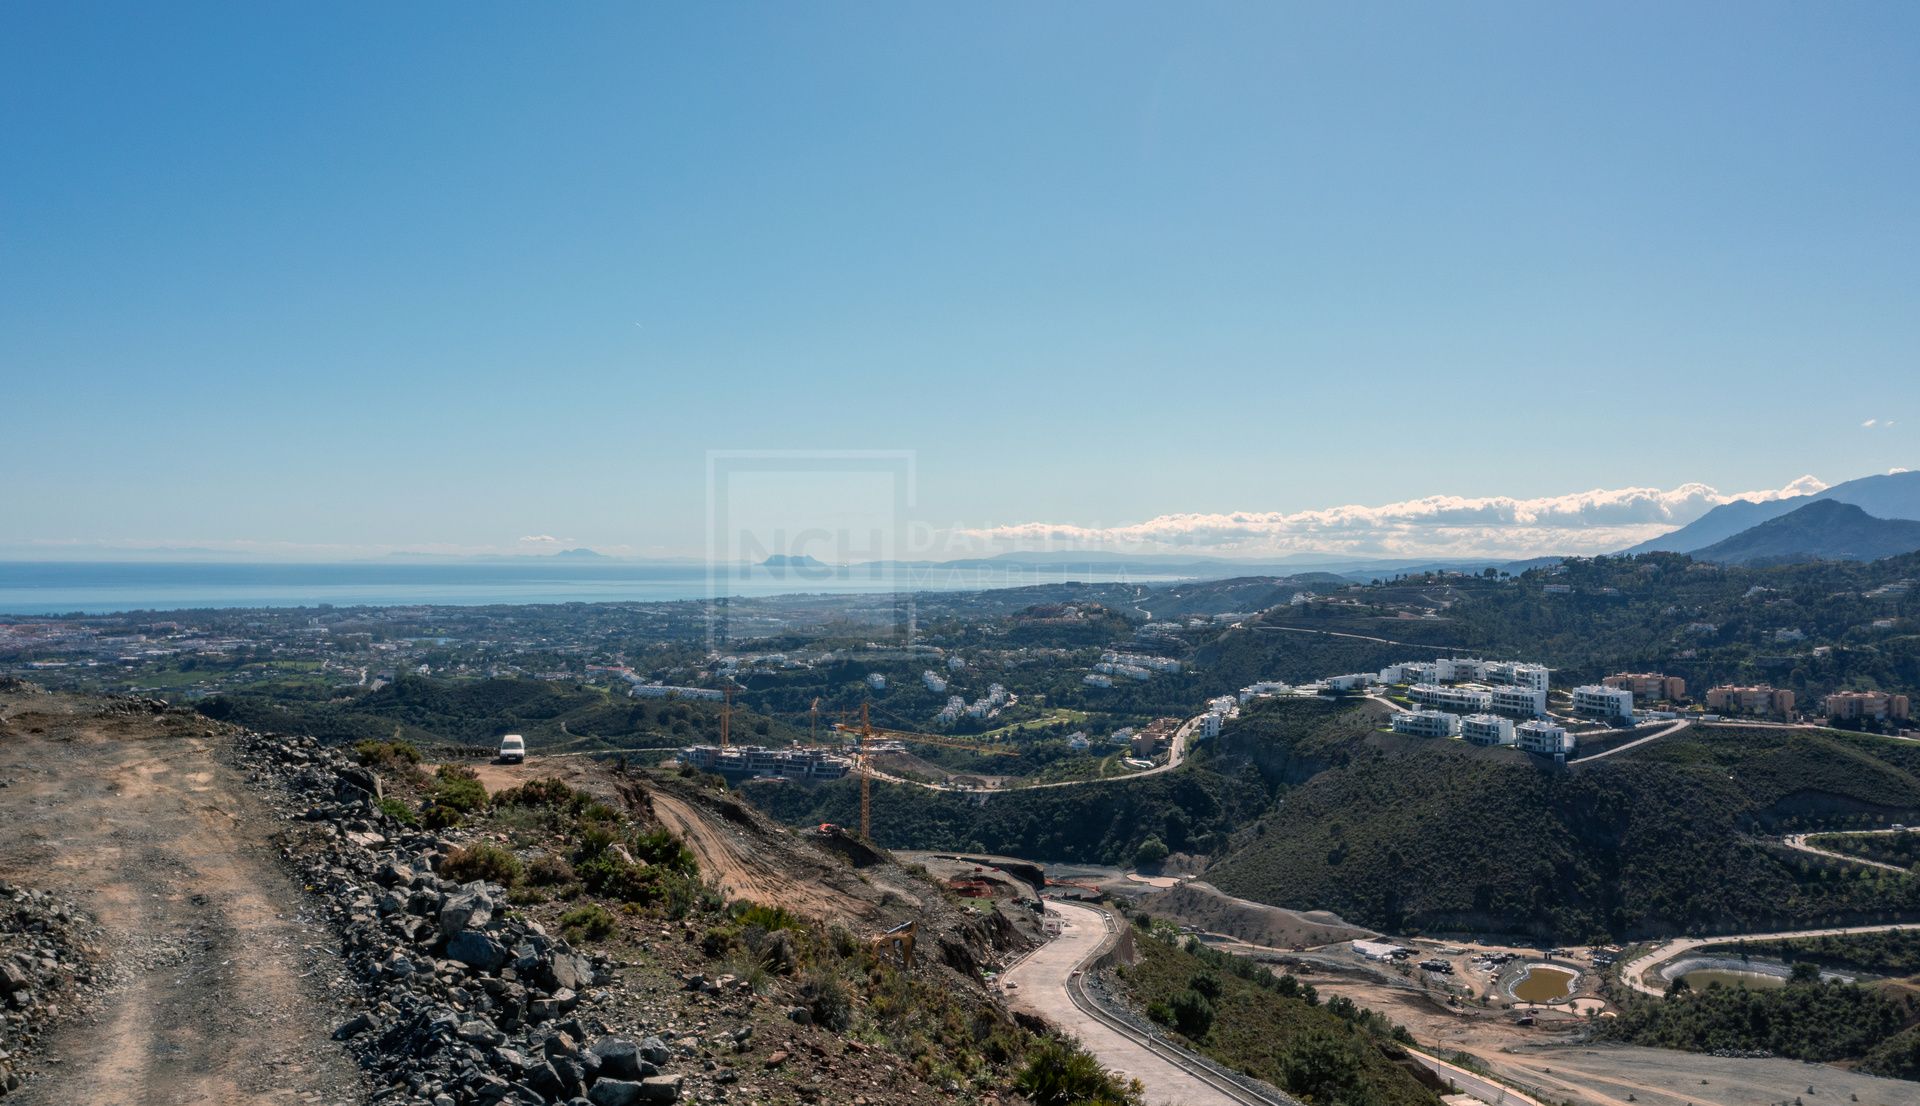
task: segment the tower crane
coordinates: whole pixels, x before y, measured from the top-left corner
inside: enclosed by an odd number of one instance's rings
[[[862,703],[861,719],[857,729],[842,723],[834,723],[834,731],[856,739],[855,769],[860,779],[861,818],[860,823],[861,836],[870,841],[872,771],[868,744],[877,739],[887,739],[959,749],[995,756],[1018,756],[1019,750],[1009,745],[966,741],[944,736],[874,727],[871,723],[868,703]]]

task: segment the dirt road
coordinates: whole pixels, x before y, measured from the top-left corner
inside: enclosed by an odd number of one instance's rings
[[[188,716],[108,715],[94,702],[31,694],[0,696],[0,781],[0,879],[61,893],[95,915],[107,932],[113,982],[90,1011],[55,1033],[43,1072],[7,1102],[28,1104],[113,1103],[169,1104],[348,1103],[364,1099],[358,1068],[329,1038],[338,1005],[325,986],[338,981],[330,933],[282,872],[267,841],[274,818],[219,759],[202,723]]]

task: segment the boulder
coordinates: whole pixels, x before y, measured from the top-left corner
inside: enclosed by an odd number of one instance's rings
[[[648,1101],[660,1101],[645,1098],[646,1088],[641,1082],[617,1079],[604,1078],[593,1084],[587,1099],[595,1106],[629,1106]]]
[[[679,1073],[646,1077],[641,1082],[642,1088],[641,1101],[649,1103],[673,1103],[679,1100],[684,1076]]]
[[[602,1038],[591,1047],[590,1052],[598,1060],[602,1078],[637,1079],[656,1073],[658,1069],[643,1056],[643,1047],[626,1038],[610,1036]]]
[[[483,971],[497,971],[507,961],[507,950],[500,944],[484,934],[470,929],[459,931],[448,943],[446,949],[447,957]]]
[[[464,929],[484,929],[491,919],[494,905],[482,882],[477,881],[462,886],[460,890],[447,897],[439,910],[439,923],[443,936],[450,938]]]

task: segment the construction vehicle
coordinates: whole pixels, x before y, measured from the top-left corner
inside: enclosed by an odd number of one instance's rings
[[[1019,750],[1009,745],[972,742],[936,735],[873,727],[868,704],[863,702],[858,730],[842,723],[835,723],[834,730],[844,736],[852,736],[857,743],[853,767],[860,779],[861,818],[860,827],[861,837],[871,840],[871,791],[872,771],[868,746],[870,742],[882,738],[904,742],[960,749],[995,756],[1018,756]]]
[[[902,967],[910,969],[913,965],[918,920],[914,919],[896,926],[882,934],[869,939],[869,946],[875,953],[889,953],[897,957]]]

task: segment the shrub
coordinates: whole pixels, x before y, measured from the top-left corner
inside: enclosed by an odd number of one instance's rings
[[[450,828],[459,825],[463,818],[460,811],[452,807],[436,802],[428,806],[423,813],[422,818],[423,824],[429,829],[438,830]]]
[[[657,828],[631,838],[627,843],[629,850],[636,859],[687,875],[698,874],[698,863],[694,855],[679,838],[663,828]]]
[[[403,825],[414,826],[419,825],[419,816],[407,803],[396,798],[389,797],[378,800],[377,806],[380,811]]]
[[[603,939],[611,934],[615,928],[616,920],[613,914],[598,904],[587,904],[565,913],[560,918],[563,935],[571,942]]]
[[[850,1026],[852,1018],[851,998],[847,989],[837,978],[823,974],[810,975],[803,983],[800,992],[803,1004],[807,1006],[815,1023],[833,1031],[843,1031]]]
[[[483,879],[509,887],[519,883],[523,874],[522,864],[512,852],[487,842],[480,842],[452,850],[441,866],[441,876],[459,882]]]
[[[449,807],[463,814],[471,813],[484,807],[488,801],[487,792],[472,769],[453,765],[443,765],[438,769],[433,796],[436,803]]]
[[[352,750],[355,757],[361,764],[379,770],[396,771],[418,765],[421,760],[421,755],[416,747],[404,740],[377,741],[373,740],[362,740],[353,745]]]
[[[1193,990],[1188,990],[1175,995],[1170,1001],[1169,1006],[1175,1027],[1184,1035],[1195,1040],[1203,1039],[1210,1030],[1215,1017],[1214,1007],[1205,995]]]
[[[1049,1040],[1031,1053],[1027,1063],[1015,1078],[1014,1088],[1037,1106],[1112,1106],[1129,1101],[1132,1096],[1089,1054],[1064,1042]]]
[[[1150,868],[1163,862],[1170,855],[1168,847],[1157,835],[1149,835],[1137,848],[1134,857],[1135,866],[1141,868]]]
[[[562,856],[552,853],[543,853],[532,861],[527,867],[526,877],[528,882],[537,886],[551,886],[571,883],[577,876],[571,864]]]
[[[756,926],[767,931],[786,929],[797,930],[803,928],[803,922],[795,915],[781,907],[764,905],[745,900],[738,900],[729,911],[733,918],[743,926]]]
[[[585,796],[575,791],[560,781],[552,778],[539,778],[517,787],[504,790],[494,796],[492,802],[499,806],[567,806],[573,803],[577,797],[584,800]]]

